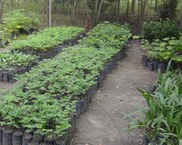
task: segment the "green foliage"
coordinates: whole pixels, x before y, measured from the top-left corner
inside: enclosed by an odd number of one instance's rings
[[[66,129],[68,129],[70,126],[68,121],[71,113],[75,111],[76,102],[85,95],[88,90],[92,85],[97,83],[97,78],[100,72],[103,68],[105,63],[121,49],[110,47],[102,48],[98,49],[91,47],[82,46],[78,48],[74,47],[65,49],[58,55],[51,60],[45,60],[36,67],[29,72],[19,77],[19,83],[14,90],[10,91],[7,95],[3,97],[3,100],[0,104],[0,125],[6,127],[21,129],[27,132],[39,134],[51,137],[57,137],[62,135]],[[90,39],[91,37],[85,38]],[[119,43],[123,44],[122,41]],[[109,25],[114,27],[114,25]]]
[[[149,59],[153,60],[157,60],[162,62],[163,61],[169,61],[171,60],[177,63],[181,63],[182,61],[182,36],[177,40],[174,38],[165,38],[162,40],[157,39],[152,43],[151,44],[145,41],[144,46],[145,48],[146,46],[146,55]]]
[[[16,39],[16,37],[22,32],[20,31],[25,31],[27,33],[31,30],[38,29],[39,25],[40,25],[40,21],[38,17],[33,13],[26,14],[25,11],[26,10],[16,10],[12,12],[10,12],[4,15],[2,25],[1,23],[0,28],[1,40],[3,44],[6,41],[11,41],[11,39]]]
[[[16,69],[18,67],[24,66],[27,65],[32,62],[36,60],[37,57],[32,55],[27,55],[19,53],[12,53],[8,52],[10,53],[0,53],[0,71],[4,70],[8,71]]]
[[[157,11],[160,18],[163,19],[175,19],[176,17],[176,15],[177,11],[176,11],[179,1],[177,0],[167,0],[167,1],[160,5]]]
[[[26,50],[43,51],[47,51],[48,49],[52,49],[52,48],[64,43],[66,41],[71,39],[75,37],[84,30],[83,29],[83,28],[78,27],[67,26],[63,26],[59,27],[55,27],[49,28],[44,29],[44,30],[32,35],[30,35],[24,40],[16,41],[9,46],[15,50],[17,50],[21,51]]]
[[[168,72],[164,74],[159,74],[158,79],[157,87],[154,93],[150,93],[142,90],[140,90],[140,92],[145,99],[147,103],[149,109],[144,111],[145,112],[145,116],[144,120],[134,121],[131,126],[131,129],[138,128],[145,128],[147,133],[147,135],[151,142],[154,141],[158,141],[161,143],[157,143],[161,145],[167,144],[174,145],[180,144],[179,143],[182,138],[182,111],[181,113],[182,107],[182,76],[181,72]]]
[[[143,25],[142,30],[142,34],[143,38],[148,40],[148,41],[152,42],[157,39],[161,39],[161,40],[167,37],[177,37],[178,39],[179,34],[179,30],[177,24],[174,22],[169,20],[163,21],[165,20],[161,20],[159,21],[155,21],[145,22]]]
[[[87,46],[99,48],[112,47],[120,49],[123,45],[132,35],[129,30],[128,26],[124,25],[122,26],[116,23],[117,24],[112,24],[108,22],[105,22],[98,24],[94,29],[89,32],[89,37],[82,41],[82,44]],[[122,42],[124,43],[121,43]]]
[[[38,29],[39,25],[40,25],[40,21],[38,17],[36,16],[37,15],[31,12],[28,14],[25,13],[25,10],[21,10],[23,9],[19,10],[16,10],[12,12],[10,12],[4,15],[3,20],[3,26],[4,30],[12,34],[16,33],[17,32],[21,29],[28,31],[32,29]]]

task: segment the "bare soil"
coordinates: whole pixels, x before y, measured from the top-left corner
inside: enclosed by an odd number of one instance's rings
[[[0,53],[1,53],[9,51],[9,49],[7,48],[0,48]]]
[[[156,78],[156,74],[145,69],[142,64],[142,53],[140,45],[137,41],[130,42],[130,47],[125,58],[118,62],[117,68],[110,74],[109,74],[104,82],[103,87],[97,91],[85,113],[82,114],[76,123],[76,130],[73,136],[73,141],[72,139],[71,145],[137,145],[141,144],[142,136],[143,132],[140,130],[136,130],[131,133],[129,133],[127,129],[130,121],[130,119],[126,116],[132,113],[145,106],[145,101],[140,95],[137,90],[137,88],[144,89],[148,90],[155,82]]]

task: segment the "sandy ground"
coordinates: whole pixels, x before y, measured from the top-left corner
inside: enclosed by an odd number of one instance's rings
[[[141,144],[142,136],[142,131],[137,130],[129,134],[127,130],[130,120],[130,119],[126,117],[126,114],[130,114],[140,108],[145,106],[145,102],[143,98],[138,94],[137,88],[147,89],[155,83],[156,78],[156,74],[147,70],[143,67],[141,62],[142,54],[139,43],[135,42],[131,42],[129,50],[128,48],[127,56],[118,63],[117,69],[113,70],[113,72],[107,76],[107,77],[102,88],[97,91],[85,113],[83,113],[79,119],[76,124],[76,131],[73,136],[73,141],[72,139],[71,145],[137,145]]]
[[[9,49],[7,48],[0,48],[0,53],[1,53],[9,51]]]

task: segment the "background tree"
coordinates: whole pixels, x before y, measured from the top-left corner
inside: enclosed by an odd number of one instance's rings
[[[3,12],[3,0],[0,0],[0,22],[2,22]]]

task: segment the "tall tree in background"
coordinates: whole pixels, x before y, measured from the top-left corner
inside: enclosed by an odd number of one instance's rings
[[[136,0],[132,0],[131,11],[132,15],[133,13],[134,15],[135,11]]]
[[[176,16],[176,9],[178,4],[178,0],[166,0],[163,2],[165,3],[161,5],[159,9],[159,17],[163,19],[169,18],[170,19],[174,19]]]
[[[52,0],[48,0],[48,26],[51,27],[52,25]]]
[[[2,22],[3,12],[3,0],[0,0],[0,22]]]
[[[145,12],[148,2],[148,0],[140,0],[140,5],[141,5],[140,9],[141,7],[139,18],[139,25],[142,26],[145,14]]]

